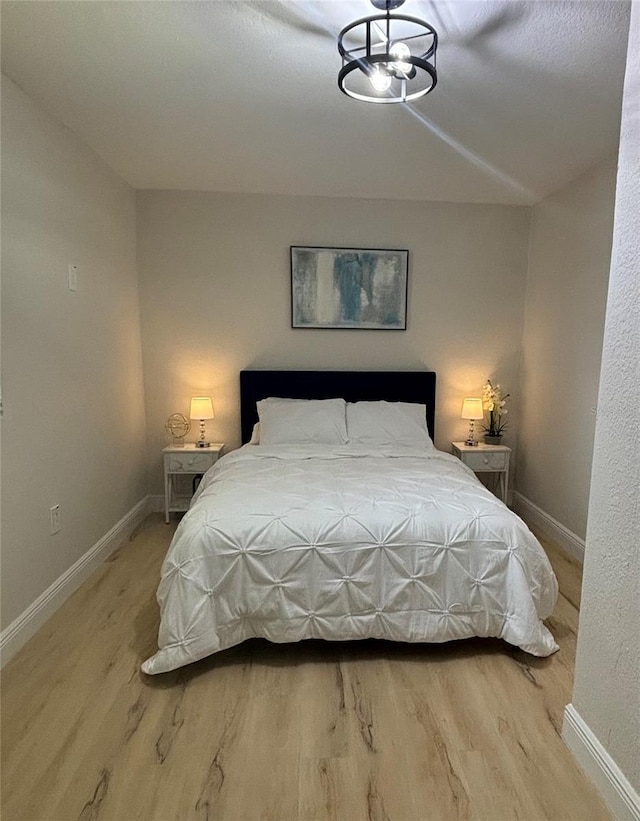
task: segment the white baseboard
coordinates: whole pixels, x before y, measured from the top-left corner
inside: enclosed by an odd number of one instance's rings
[[[616,821],[640,821],[640,796],[634,789],[628,780],[572,704],[565,707],[562,737],[580,766],[599,792]]]
[[[0,667],[4,665],[34,634],[44,623],[110,554],[125,540],[150,512],[150,498],[148,495],[138,503],[91,548],[66,571],[0,634]]]
[[[550,515],[517,491],[513,491],[512,498],[513,510],[529,524],[551,538],[571,556],[582,564],[584,561],[585,541],[567,528]]]

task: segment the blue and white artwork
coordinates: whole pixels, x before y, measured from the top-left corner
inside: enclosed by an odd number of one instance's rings
[[[317,247],[291,247],[292,306],[292,328],[371,329],[406,330],[408,250],[348,249]]]

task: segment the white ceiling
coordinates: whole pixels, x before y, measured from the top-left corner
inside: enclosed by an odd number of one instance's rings
[[[133,187],[531,204],[616,151],[630,5],[622,0],[533,0],[407,0],[402,12],[427,19],[439,32],[438,88],[414,105],[373,105],[352,100],[338,92],[336,78],[341,64],[334,40],[340,29],[354,19],[375,12],[368,0],[316,0],[312,2],[281,2],[277,0],[149,1],[134,2],[6,0],[2,3],[2,68],[11,79],[78,135]]]

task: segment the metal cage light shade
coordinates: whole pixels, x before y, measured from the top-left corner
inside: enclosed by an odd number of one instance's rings
[[[435,88],[437,82],[436,55],[438,36],[434,28],[426,22],[416,18],[400,14],[392,14],[391,9],[397,8],[405,0],[371,0],[374,6],[385,9],[385,13],[356,20],[341,31],[338,38],[338,49],[343,62],[338,78],[338,85],[341,91],[351,98],[374,103],[392,103],[409,102],[426,95]],[[345,44],[349,39],[360,44],[353,46]]]

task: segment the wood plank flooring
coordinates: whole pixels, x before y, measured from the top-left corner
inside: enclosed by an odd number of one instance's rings
[[[155,650],[158,620],[155,592],[161,562],[175,527],[153,516],[83,585],[5,668],[2,681],[2,821],[439,821],[593,821],[610,818],[593,788],[582,775],[560,737],[563,708],[571,699],[581,568],[545,541],[564,592],[549,624],[562,648],[549,659],[536,659],[497,640],[473,640],[442,645],[402,645],[380,642],[273,645],[257,639],[173,673],[149,679],[139,672],[139,664]]]

